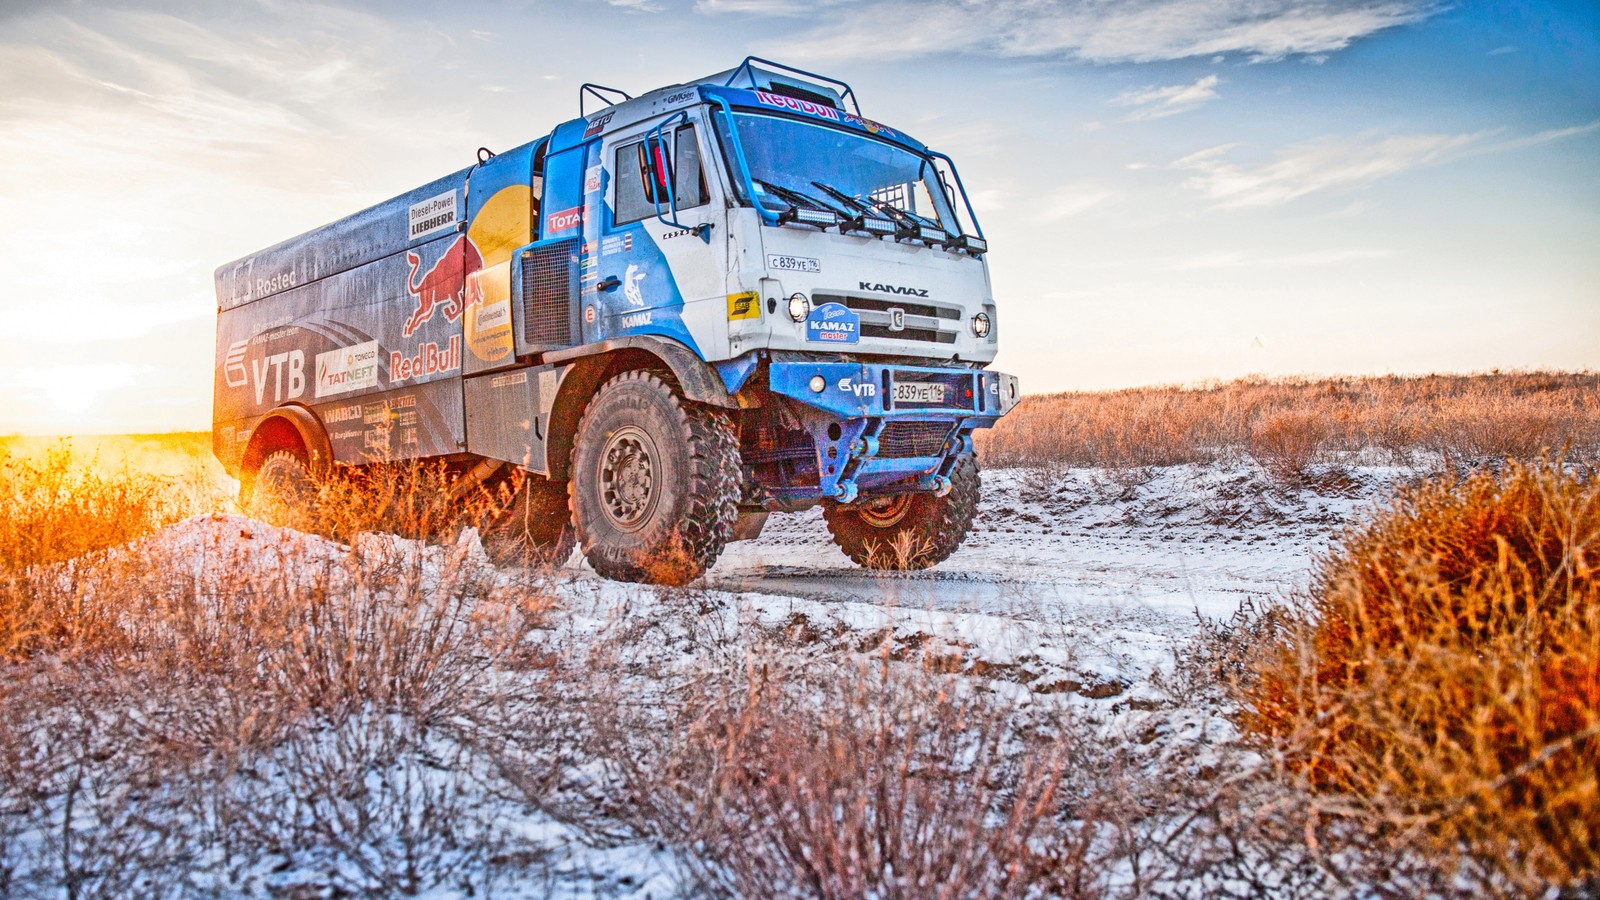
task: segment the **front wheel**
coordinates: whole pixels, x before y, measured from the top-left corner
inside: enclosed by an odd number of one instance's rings
[[[912,493],[865,498],[849,505],[825,500],[822,511],[835,543],[859,566],[883,570],[921,570],[947,559],[961,544],[971,529],[980,493],[979,467],[974,454],[961,454],[950,474],[951,490],[943,497],[927,493]]]
[[[721,410],[687,401],[665,371],[639,370],[620,373],[602,386],[582,416],[573,453],[570,490],[573,519],[588,562],[604,577],[623,581],[683,585],[699,576],[714,563],[730,537],[740,495],[740,460],[735,429],[729,416]]]

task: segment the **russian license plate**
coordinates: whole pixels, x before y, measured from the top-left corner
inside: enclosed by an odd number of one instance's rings
[[[896,382],[894,386],[893,400],[898,403],[935,404],[944,404],[948,398],[949,386],[939,383],[907,382]]]
[[[768,268],[776,270],[793,271],[818,274],[822,271],[819,259],[775,254],[768,254]]]

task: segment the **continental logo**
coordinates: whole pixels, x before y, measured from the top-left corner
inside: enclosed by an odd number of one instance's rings
[[[929,295],[929,290],[902,286],[862,281],[858,285],[858,289],[862,290],[925,298]]]

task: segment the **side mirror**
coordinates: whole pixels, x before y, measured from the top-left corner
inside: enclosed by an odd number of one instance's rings
[[[647,198],[654,203],[672,205],[672,172],[671,159],[664,147],[664,143],[659,137],[651,136],[639,145],[639,159],[641,182],[644,186]]]

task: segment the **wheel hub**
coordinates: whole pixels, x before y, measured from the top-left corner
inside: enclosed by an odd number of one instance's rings
[[[862,519],[869,525],[879,528],[888,528],[901,521],[909,510],[912,498],[910,494],[872,497],[858,503],[857,508]]]
[[[638,531],[647,522],[659,499],[657,463],[659,456],[649,435],[637,427],[629,426],[615,432],[608,441],[601,455],[598,477],[603,510],[613,526],[624,532]]]

